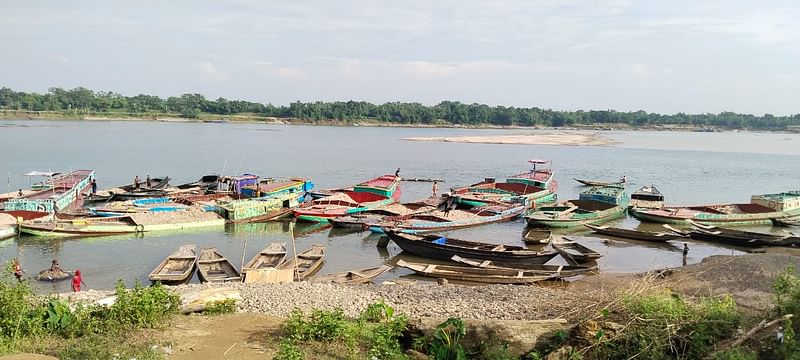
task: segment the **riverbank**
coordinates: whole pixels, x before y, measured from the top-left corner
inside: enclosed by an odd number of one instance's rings
[[[242,123],[282,125],[330,126],[345,127],[386,127],[409,128],[440,128],[473,129],[568,130],[616,131],[668,131],[697,132],[752,131],[744,129],[727,129],[679,124],[673,124],[634,126],[622,123],[616,123],[580,124],[560,127],[538,126],[526,126],[514,125],[502,126],[487,124],[470,125],[466,124],[455,124],[439,121],[429,124],[392,123],[373,119],[343,120],[332,119],[324,120],[312,120],[296,118],[284,118],[265,116],[254,114],[222,115],[201,113],[195,118],[184,117],[177,113],[74,113],[51,111],[0,110],[0,120],[42,120],[65,121],[131,121],[154,122],[191,123]],[[800,129],[786,130],[751,130],[757,132],[797,133]]]

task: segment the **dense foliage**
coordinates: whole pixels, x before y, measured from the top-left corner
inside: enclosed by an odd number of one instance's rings
[[[111,92],[97,92],[84,88],[68,90],[53,87],[45,94],[17,92],[7,88],[0,88],[0,110],[42,111],[61,112],[73,115],[96,113],[143,115],[150,114],[176,114],[189,118],[196,118],[202,114],[221,115],[251,114],[265,117],[290,118],[312,121],[336,120],[347,121],[373,120],[392,123],[409,124],[452,124],[475,125],[565,126],[597,124],[624,124],[632,126],[683,125],[737,129],[760,129],[781,130],[793,126],[800,126],[800,113],[792,116],[755,115],[724,112],[717,114],[686,114],[662,115],[643,111],[629,112],[620,112],[612,110],[568,111],[558,111],[533,107],[529,108],[494,106],[445,101],[431,107],[416,103],[391,102],[378,105],[361,101],[333,102],[294,102],[287,106],[224,99],[210,100],[199,94],[186,94],[165,99],[149,95],[125,96]]]

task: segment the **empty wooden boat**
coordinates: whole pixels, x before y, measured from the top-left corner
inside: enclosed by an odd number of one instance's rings
[[[267,247],[263,249],[255,256],[251,260],[246,263],[242,269],[242,273],[246,273],[247,271],[260,269],[273,268],[286,261],[287,255],[287,251],[284,243],[280,242],[273,242]]]
[[[621,181],[611,182],[606,181],[586,180],[584,179],[572,178],[576,181],[586,186],[605,186],[615,185],[617,186],[622,185],[626,182],[625,181]]]
[[[627,229],[596,225],[588,224],[583,224],[587,227],[600,234],[621,238],[654,242],[665,242],[679,238],[683,237],[676,234],[657,232],[642,231]]]
[[[321,268],[324,260],[325,251],[326,247],[323,245],[312,245],[311,249],[309,249],[299,254],[295,257],[289,257],[288,261],[284,262],[276,267],[278,269],[296,269],[295,274],[295,280],[302,280],[312,275]]]
[[[596,271],[597,267],[590,267],[575,265],[555,265],[533,264],[509,264],[488,260],[483,260],[463,258],[459,256],[454,256],[450,259],[456,262],[475,267],[494,269],[519,269],[534,273],[538,273],[544,275],[553,275],[554,277],[561,278],[586,274],[593,271]]]
[[[792,218],[791,217],[788,217],[784,218],[778,218],[772,219],[773,225],[787,227],[800,227],[800,217],[796,217]]]
[[[391,267],[386,265],[363,269],[316,276],[310,277],[308,280],[312,282],[327,282],[345,284],[363,284],[371,281],[376,277],[391,269]]]
[[[530,284],[547,280],[555,279],[554,275],[543,275],[539,273],[515,269],[496,269],[465,266],[442,265],[422,263],[407,262],[403,260],[399,260],[396,265],[412,270],[418,275],[453,280],[483,283],[502,284]]]
[[[153,283],[157,281],[169,285],[173,285],[186,283],[190,280],[195,269],[196,259],[195,245],[184,245],[168,256],[150,273],[149,278]]]
[[[569,261],[572,261],[576,263],[581,263],[590,261],[601,257],[601,254],[582,245],[573,239],[565,237],[563,239],[550,241],[551,246],[563,257]]]
[[[532,251],[520,246],[476,242],[444,237],[439,235],[431,235],[423,236],[392,231],[387,231],[389,238],[405,251],[415,255],[427,258],[448,261],[455,255],[467,258],[500,261],[507,263],[542,264],[548,261],[557,255],[555,252],[542,252]]]
[[[201,282],[221,282],[240,281],[241,277],[239,273],[231,263],[225,257],[218,253],[216,248],[204,248],[200,250],[200,255],[197,261],[198,275]]]
[[[524,236],[523,241],[527,243],[532,243],[545,244],[549,243],[552,237],[552,231],[548,229],[541,229],[533,228],[526,231]]]
[[[731,229],[708,225],[699,224],[699,223],[690,222],[697,231],[703,230],[720,235],[747,238],[758,239],[770,241],[779,240],[783,239],[789,236],[788,234],[777,234],[756,232]]]

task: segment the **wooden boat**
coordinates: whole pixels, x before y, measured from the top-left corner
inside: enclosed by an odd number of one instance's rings
[[[691,221],[706,225],[743,225],[766,224],[772,223],[772,219],[800,216],[800,190],[773,194],[755,195],[751,197],[751,202],[747,204],[729,204],[694,206],[669,206],[656,210],[631,209],[630,214],[643,222],[651,222],[673,224],[687,224]]]
[[[538,273],[512,269],[496,269],[465,266],[440,265],[421,263],[407,262],[403,260],[398,260],[397,265],[411,270],[419,275],[431,277],[462,281],[498,284],[530,284],[542,281],[551,280],[556,277],[552,275],[543,275]]]
[[[150,273],[149,278],[151,282],[160,282],[167,285],[173,285],[184,284],[190,280],[194,272],[197,261],[197,257],[195,249],[195,245],[184,245],[167,257]]]
[[[552,237],[552,231],[548,229],[533,228],[527,230],[524,235],[523,241],[527,243],[537,243],[544,244],[549,243]]]
[[[653,185],[642,186],[639,190],[631,194],[630,198],[629,207],[631,208],[654,209],[661,209],[664,205],[664,195]]]
[[[497,269],[519,269],[534,273],[538,273],[542,275],[551,275],[557,278],[562,278],[586,274],[593,271],[596,271],[597,267],[590,267],[575,265],[555,265],[533,264],[509,264],[488,260],[483,260],[463,258],[459,256],[453,256],[450,260],[474,267]]]
[[[554,252],[542,252],[532,251],[520,246],[476,242],[443,237],[438,235],[432,235],[422,236],[389,230],[386,235],[402,249],[414,255],[427,258],[448,261],[454,256],[474,259],[500,261],[504,263],[517,264],[543,264],[550,260],[558,254]]]
[[[690,222],[696,230],[704,230],[708,232],[716,233],[721,235],[745,238],[761,239],[770,241],[775,240],[781,240],[789,236],[788,234],[781,234],[765,233],[724,228],[716,226],[699,224],[699,223]]]
[[[585,224],[585,226],[591,229],[595,232],[606,235],[622,238],[645,241],[656,242],[665,242],[682,237],[676,234],[657,232],[642,231],[603,226]]]
[[[196,181],[179,185],[175,187],[182,190],[197,188],[202,192],[208,192],[217,190],[219,183],[220,179],[220,175],[213,174],[211,175],[205,175]]]
[[[800,226],[800,217],[796,217],[792,218],[791,217],[788,217],[784,218],[779,218],[771,219],[773,223],[773,225],[785,227],[796,227]]]
[[[606,186],[604,187],[595,187],[581,192],[578,200],[569,200],[558,206],[541,207],[530,210],[524,217],[531,227],[551,227],[556,228],[580,226],[586,224],[599,224],[623,216],[627,206],[627,198],[623,187],[615,186]]]
[[[323,245],[312,245],[311,249],[309,249],[299,254],[295,257],[289,257],[289,260],[280,264],[275,268],[280,269],[296,269],[295,274],[295,280],[302,280],[312,275],[320,269],[324,261],[325,249],[327,248]]]
[[[358,213],[327,220],[335,227],[340,228],[347,228],[363,230],[367,229],[371,226],[377,225],[389,217],[398,217],[429,212],[436,210],[445,203],[446,197],[437,197],[433,198],[428,198],[406,203],[398,204],[391,204]]]
[[[336,192],[331,195],[302,204],[300,207],[293,209],[293,214],[300,220],[320,222],[325,222],[329,219],[361,212],[397,202],[400,197],[400,178],[393,175],[383,175],[383,176],[355,185],[351,191]]]
[[[586,186],[619,186],[623,185],[627,182],[625,181],[617,181],[613,182],[603,181],[588,180],[573,178],[576,181]]]
[[[573,239],[565,237],[561,240],[553,240],[550,244],[560,255],[569,261],[577,263],[584,263],[601,257],[601,254],[582,245]]]
[[[309,178],[300,178],[278,179],[269,178],[267,179],[262,179],[256,184],[243,186],[239,192],[245,197],[254,198],[281,198],[286,199],[293,198],[300,199],[304,197],[307,192],[313,190],[314,184]]]
[[[287,251],[284,243],[280,242],[272,242],[270,245],[263,249],[242,267],[242,273],[246,273],[247,271],[268,268],[274,268],[286,261],[287,255]]]
[[[391,267],[386,265],[380,265],[382,266],[350,271],[348,271],[330,274],[313,276],[308,279],[308,281],[315,282],[327,282],[343,284],[363,284],[371,281],[376,277],[391,269]]]
[[[537,168],[535,166],[548,164],[548,160],[533,159],[528,161],[534,167],[528,172],[508,177],[505,182],[496,182],[494,178],[485,178],[484,181],[460,188],[453,189],[452,195],[458,198],[459,202],[472,206],[485,206],[495,202],[521,202],[532,206],[542,204],[555,202],[558,182],[554,180],[554,173],[551,167]]]
[[[303,194],[298,193],[289,195],[285,197],[261,198],[245,199],[225,201],[218,202],[216,208],[218,213],[230,222],[235,223],[244,223],[274,220],[291,214],[293,209],[300,205],[299,201]]]
[[[103,191],[113,195],[111,201],[121,201],[138,199],[143,198],[150,198],[161,197],[167,195],[166,189],[171,179],[168,177],[163,177],[151,178],[150,185],[149,187],[144,180],[140,183],[138,189],[134,184],[124,185],[117,188],[110,189]]]
[[[39,221],[26,221],[18,225],[20,232],[35,236],[54,237],[93,236],[101,236],[175,230],[183,230],[195,228],[224,226],[225,220],[214,213],[204,211],[198,208],[191,208],[185,211],[166,213],[133,213],[123,216],[107,217],[78,218],[67,220]]]
[[[15,225],[0,225],[0,240],[1,240],[15,236],[17,233],[17,229]]]
[[[200,250],[200,254],[197,260],[198,277],[202,283],[211,282],[222,282],[241,281],[241,276],[234,266],[223,256],[217,252],[217,248],[204,248]]]
[[[696,228],[689,232],[689,237],[694,240],[713,242],[736,246],[747,247],[781,246],[791,246],[788,244],[783,241],[785,238],[774,240],[745,236],[726,235],[718,231],[707,230],[699,228]]]
[[[445,231],[450,230],[513,220],[522,214],[526,208],[525,204],[513,203],[496,203],[492,205],[477,207],[466,210],[457,209],[448,211],[438,210],[396,218],[386,218],[381,224],[370,226],[370,232],[382,233],[387,229],[413,234]]]
[[[49,179],[35,185],[35,191],[27,192],[23,196],[10,199],[4,202],[3,207],[3,213],[8,213],[16,217],[15,212],[33,212],[44,214],[37,216],[30,214],[25,214],[27,219],[63,211],[68,209],[81,207],[83,197],[79,195],[85,192],[90,186],[91,182],[95,177],[95,172],[92,170],[77,170],[68,173],[50,177]]]

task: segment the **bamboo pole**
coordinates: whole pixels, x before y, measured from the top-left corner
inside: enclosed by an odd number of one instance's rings
[[[242,251],[241,262],[240,270],[242,273],[244,269],[243,268],[245,259],[245,255],[249,234],[246,234],[246,235]]]
[[[294,262],[294,279],[297,279],[298,264],[298,260],[296,246],[294,232],[294,228],[295,222],[293,221],[289,223],[290,227],[290,235],[292,243]]]

